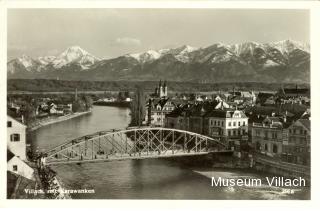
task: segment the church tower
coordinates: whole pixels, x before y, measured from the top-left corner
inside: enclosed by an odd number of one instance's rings
[[[163,92],[165,98],[166,96],[167,98],[167,90],[168,92],[167,87],[167,83],[165,80],[164,82],[163,90],[164,94]]]
[[[158,95],[161,99],[162,93],[162,82],[160,79],[158,89]]]
[[[159,93],[159,95],[157,95],[161,98],[163,98],[167,97],[167,88],[166,81],[164,81],[163,85],[161,80],[160,80],[158,89]]]

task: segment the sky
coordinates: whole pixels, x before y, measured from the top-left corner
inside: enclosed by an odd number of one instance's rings
[[[250,41],[262,43],[273,42],[288,39],[304,42],[309,42],[309,10],[258,9],[134,9],[8,9],[8,60],[12,59],[25,54],[34,58],[41,56],[58,55],[70,46],[77,45],[94,55],[101,58],[112,58],[129,53],[143,52],[152,49],[172,48],[187,45],[198,47],[206,47],[218,42],[228,44],[240,43]]]

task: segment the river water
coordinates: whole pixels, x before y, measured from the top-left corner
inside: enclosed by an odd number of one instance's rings
[[[211,187],[211,177],[232,178],[259,178],[264,179],[266,175],[258,172],[242,170],[218,169],[190,166],[185,163],[181,163],[168,159],[147,159],[143,160],[130,160],[98,163],[72,164],[66,164],[52,167],[57,173],[58,177],[66,189],[81,189],[94,190],[94,193],[71,194],[71,197],[75,199],[188,199],[298,199],[310,199],[310,192],[309,188],[294,188],[293,192],[281,187],[271,187],[265,184],[260,187]],[[92,113],[72,119],[43,127],[33,132],[30,137],[32,141],[32,147],[41,151],[47,150],[68,140],[99,131],[117,128],[126,128],[130,120],[130,110],[125,108],[94,106]]]

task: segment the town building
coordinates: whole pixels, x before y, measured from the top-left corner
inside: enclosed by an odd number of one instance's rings
[[[226,143],[231,147],[236,145],[240,146],[241,142],[248,142],[248,118],[243,111],[232,109],[215,109],[205,115],[209,126],[207,134],[212,137],[218,138],[222,141]]]
[[[164,98],[160,99],[149,99],[146,112],[146,118],[145,123],[152,126],[159,126],[163,127],[165,123],[164,124],[165,116],[175,109],[175,105],[167,98]]]
[[[298,86],[297,84],[295,88],[285,88],[281,87],[278,91],[277,95],[284,98],[295,98],[306,97],[310,98],[310,89],[308,88],[298,88]]]
[[[26,130],[27,126],[20,122],[10,116],[7,116],[7,146],[10,151],[16,156],[22,160],[26,160]]]
[[[286,161],[287,162],[304,165],[310,165],[310,137],[311,133],[310,126],[310,120],[308,119],[299,119],[289,126],[288,131],[288,140],[283,143],[283,152],[282,159]]]
[[[285,124],[277,117],[267,117],[260,123],[252,123],[251,130],[251,141],[252,145],[256,152],[267,155],[267,156],[281,158],[281,157],[283,150],[283,142],[287,141],[288,139],[287,132],[285,129]]]
[[[34,171],[26,162],[27,161],[26,152],[26,126],[22,123],[18,121],[10,116],[7,116],[7,170],[13,173],[33,180],[34,179],[33,175]]]
[[[194,104],[186,104],[177,108],[166,116],[165,123],[165,127],[180,129],[189,131],[210,136],[218,139],[223,142],[227,143],[231,147],[235,145],[239,145],[243,142],[248,140],[248,119],[243,111],[238,110],[229,108],[225,108],[223,101],[221,102],[205,102]]]
[[[27,163],[22,160],[17,156],[9,150],[7,150],[7,171],[11,172],[15,174],[19,175],[31,180],[35,180],[34,173],[34,169],[27,164]]]

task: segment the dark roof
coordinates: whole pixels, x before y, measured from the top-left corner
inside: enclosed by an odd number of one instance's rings
[[[182,111],[183,113],[184,109],[183,107],[178,107],[174,109],[174,110],[165,116],[170,117],[175,117],[182,116]]]
[[[254,123],[252,122],[257,123],[263,123],[261,122],[265,119],[261,116],[256,114],[246,114],[248,118],[248,122],[250,123]]]
[[[275,113],[277,109],[273,107],[265,106],[253,106],[255,107],[250,107],[246,108],[245,112],[250,114],[250,113],[258,115],[263,115],[267,116],[265,115],[271,116],[273,112],[274,113]]]
[[[309,89],[306,88],[302,89],[298,89],[294,88],[292,89],[284,89],[285,94],[307,94],[309,93]]]
[[[9,150],[7,150],[7,162],[12,159],[15,155]]]
[[[259,92],[257,97],[260,98],[268,98],[272,96],[274,96],[274,94],[272,93]]]
[[[301,116],[309,107],[308,106],[301,104],[282,104],[281,106],[281,110],[284,111],[286,110],[294,114],[300,114],[301,112]]]
[[[261,102],[259,103],[264,104],[267,99],[275,95],[273,93],[269,93],[259,92],[258,96],[257,97],[257,102]]]
[[[184,115],[187,116],[203,116],[207,113],[211,112],[215,107],[218,103],[219,102],[214,101],[210,102],[206,101],[205,102],[201,102],[193,104],[188,103],[178,107],[172,111],[172,112],[167,115],[169,117],[175,117]]]
[[[265,120],[270,120],[276,122],[281,122],[279,117],[266,117]]]
[[[230,109],[227,109],[223,110],[213,110],[205,115],[208,117],[212,117],[227,118],[231,118],[235,111]],[[242,116],[240,117],[246,117],[244,113],[241,110],[241,114]]]
[[[296,120],[298,121],[302,124],[310,131],[310,120],[304,119],[298,119],[300,120]]]

